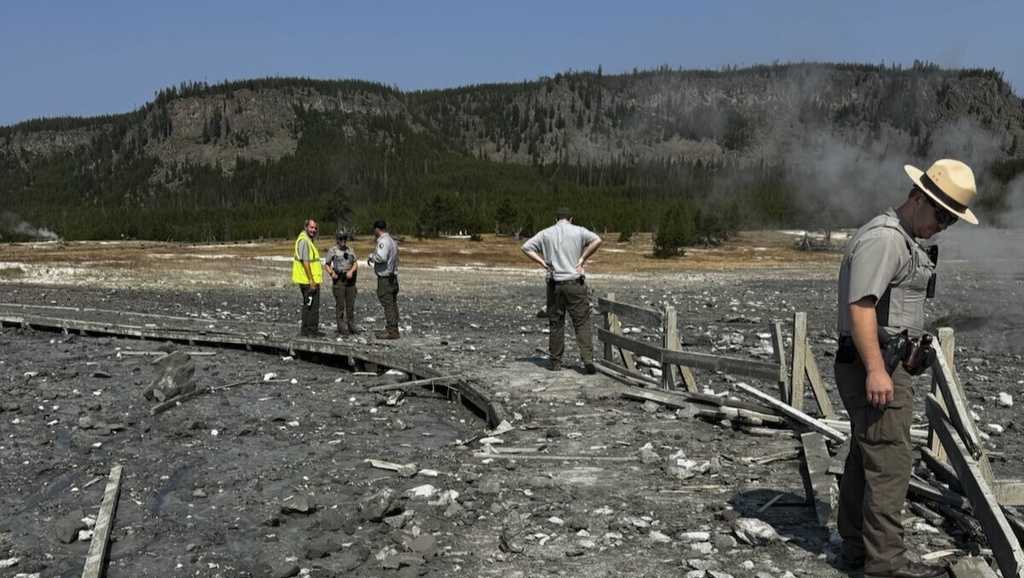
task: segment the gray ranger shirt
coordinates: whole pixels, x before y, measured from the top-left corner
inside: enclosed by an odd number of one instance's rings
[[[397,274],[398,265],[399,261],[397,244],[389,233],[384,232],[378,239],[376,247],[369,259],[373,266],[375,274],[379,277]]]
[[[866,297],[875,297],[879,325],[890,335],[908,328],[912,334],[919,334],[923,326],[925,289],[933,267],[926,253],[900,222],[894,209],[890,208],[860,228],[848,242],[839,272],[838,289],[838,312],[837,327],[839,335],[851,335],[852,325],[848,306]]]
[[[532,251],[542,255],[550,270],[554,281],[563,281],[576,279],[582,276],[576,270],[576,265],[586,245],[601,238],[588,229],[572,224],[566,219],[562,219],[552,226],[541,231],[522,245],[523,251]]]

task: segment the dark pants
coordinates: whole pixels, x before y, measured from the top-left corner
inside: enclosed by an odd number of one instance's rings
[[[844,554],[850,558],[865,557],[865,574],[888,574],[906,565],[908,560],[905,554],[901,511],[907,494],[913,461],[910,431],[913,414],[912,377],[900,367],[893,374],[894,400],[883,409],[876,409],[867,402],[865,389],[866,371],[859,358],[843,362],[838,354],[835,366],[836,383],[852,425],[851,444],[840,486],[838,528],[843,540]]]
[[[565,317],[567,310],[572,321],[581,358],[584,364],[593,364],[593,351],[589,296],[586,285],[579,281],[554,283],[554,296],[552,308],[549,312],[549,352],[553,362],[560,363],[564,352],[564,335]]]
[[[377,296],[383,308],[385,317],[386,327],[387,331],[398,331],[399,318],[399,314],[397,302],[397,296],[399,292],[399,284],[397,276],[388,276],[384,277],[378,277],[377,290]]]
[[[319,330],[319,318],[320,296],[319,287],[313,290],[309,284],[300,284],[299,287],[302,295],[301,318],[301,333],[305,334],[309,333],[313,333]]]
[[[337,330],[340,332],[355,330],[354,310],[354,306],[357,294],[357,287],[354,283],[349,285],[340,280],[333,283],[332,290],[336,303],[336,314]]]
[[[555,285],[553,280],[549,278],[546,281],[546,300],[545,311],[549,316],[554,309],[555,293]]]

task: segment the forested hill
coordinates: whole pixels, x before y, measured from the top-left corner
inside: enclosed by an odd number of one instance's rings
[[[99,117],[38,119],[0,129],[0,188],[7,222],[25,221],[68,238],[136,238],[192,240],[221,240],[291,236],[307,214],[364,231],[374,218],[387,217],[401,233],[433,234],[449,231],[527,231],[547,223],[555,205],[572,205],[583,223],[600,230],[653,230],[669,206],[697,232],[714,234],[739,226],[844,226],[897,199],[909,189],[900,167],[906,162],[924,165],[936,157],[960,157],[976,168],[987,214],[994,215],[1004,206],[1011,181],[1024,167],[1024,103],[994,70],[948,70],[924,63],[908,68],[847,64],[792,64],[712,71],[649,70],[620,75],[576,71],[534,81],[407,93],[370,82],[275,78],[217,84],[186,84],[160,92],[151,103],[132,113]]]

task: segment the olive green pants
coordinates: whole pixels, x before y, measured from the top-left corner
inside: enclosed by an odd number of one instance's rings
[[[591,326],[589,297],[586,285],[581,281],[554,283],[553,307],[549,312],[549,352],[553,362],[560,363],[564,352],[564,332],[566,311],[572,321],[581,358],[584,364],[593,364],[592,330]]]
[[[340,332],[351,331],[355,331],[354,306],[357,294],[357,288],[355,284],[349,285],[340,280],[333,283],[332,290],[336,303],[336,316],[337,330]]]
[[[397,296],[399,292],[399,284],[397,276],[386,276],[377,278],[377,296],[383,308],[385,316],[386,330],[391,331],[398,331],[399,323],[399,312],[397,304]]]
[[[843,540],[843,552],[849,558],[865,558],[865,574],[889,574],[907,564],[901,513],[907,493],[913,461],[910,431],[913,414],[912,377],[900,367],[893,374],[894,400],[881,410],[868,404],[865,389],[866,371],[859,358],[845,363],[837,360],[835,367],[836,382],[844,405],[850,417],[852,433],[850,447],[840,485],[838,528]]]

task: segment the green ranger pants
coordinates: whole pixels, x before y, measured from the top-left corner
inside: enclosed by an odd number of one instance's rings
[[[386,276],[382,277],[378,277],[377,290],[377,296],[383,308],[385,316],[386,328],[389,331],[397,331],[399,322],[399,313],[397,303],[397,296],[399,292],[399,284],[397,276]]]
[[[572,321],[581,358],[584,364],[593,364],[593,354],[592,331],[590,315],[590,305],[587,287],[581,279],[572,281],[554,283],[554,293],[553,308],[549,312],[549,351],[552,361],[560,363],[564,352],[564,336],[565,316],[567,311]]]
[[[852,361],[842,362],[837,359],[835,366],[836,383],[852,425],[850,448],[840,486],[838,528],[843,540],[843,550],[847,558],[865,558],[864,573],[887,575],[905,566],[909,561],[905,554],[901,511],[904,505],[911,475],[913,458],[910,431],[913,414],[912,377],[900,366],[892,376],[894,387],[894,400],[883,409],[877,409],[868,403],[865,390],[866,370],[857,356]]]
[[[354,307],[357,294],[357,288],[354,283],[350,285],[340,279],[332,284],[332,290],[336,303],[336,314],[337,330],[340,332],[355,330]]]

